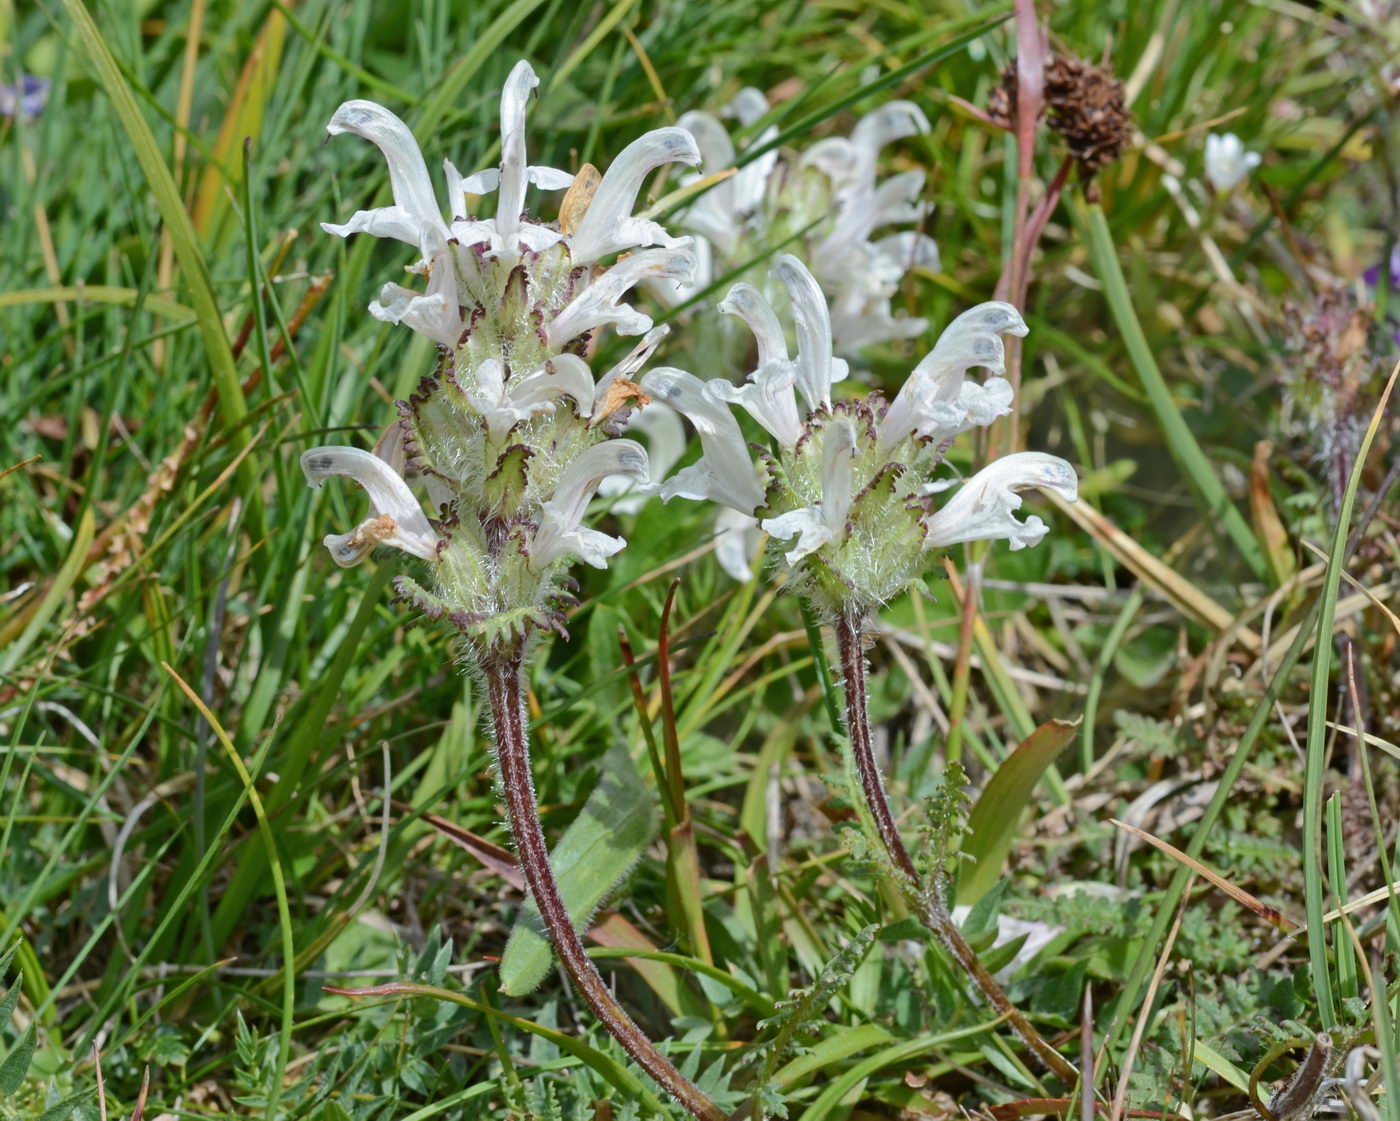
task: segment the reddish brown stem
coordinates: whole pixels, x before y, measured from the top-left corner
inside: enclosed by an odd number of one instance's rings
[[[537,811],[528,748],[521,681],[522,656],[517,652],[489,660],[483,667],[496,738],[497,760],[508,815],[527,884],[548,931],[553,947],[577,989],[606,1029],[647,1073],[699,1121],[724,1121],[727,1115],[674,1067],[616,1001],[585,948],[566,910],[548,856],[548,849]]]
[[[962,936],[947,907],[940,884],[925,885],[898,832],[874,754],[868,706],[862,618],[846,615],[837,620],[835,627],[845,697],[846,717],[857,773],[867,805],[887,854],[901,874],[905,893],[920,920],[934,934],[961,969],[971,978],[988,1002],[1024,1042],[1030,1051],[1066,1085],[1075,1085],[1079,1076],[1074,1066],[1052,1047],[1017,1009]]]

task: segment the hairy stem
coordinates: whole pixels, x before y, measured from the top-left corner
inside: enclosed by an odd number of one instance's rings
[[[704,1121],[724,1121],[726,1114],[676,1069],[619,1005],[588,954],[566,910],[548,856],[548,851],[536,804],[528,749],[521,682],[522,655],[518,652],[488,660],[483,666],[495,733],[498,765],[509,819],[530,893],[539,909],[555,951],[577,989],[608,1032],[616,1038],[639,1065],[694,1117]]]
[[[841,616],[835,626],[844,689],[847,725],[859,780],[868,809],[888,855],[901,874],[906,895],[920,920],[937,938],[961,969],[971,978],[991,1006],[1002,1016],[1035,1056],[1066,1085],[1076,1085],[1079,1073],[1025,1018],[980,961],[951,917],[940,884],[925,885],[898,831],[874,755],[867,694],[863,639],[863,619],[853,616]]]

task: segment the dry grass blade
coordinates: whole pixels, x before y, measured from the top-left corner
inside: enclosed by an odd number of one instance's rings
[[[1143,840],[1202,877],[1260,918],[1286,933],[1299,930],[1301,925],[1265,903],[1200,862],[1169,843],[1139,828],[1116,819],[1110,819],[1111,824]]]

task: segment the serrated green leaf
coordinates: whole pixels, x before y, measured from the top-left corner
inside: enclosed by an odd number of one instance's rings
[[[611,891],[629,873],[656,832],[655,797],[642,782],[633,761],[622,746],[614,746],[603,758],[599,782],[579,815],[554,848],[551,860],[566,908],[575,926],[583,926]],[[513,996],[529,993],[544,979],[552,961],[551,947],[537,908],[532,901],[522,909],[500,963],[501,992]]]
[[[1022,813],[1041,777],[1056,757],[1073,739],[1079,723],[1053,720],[1040,726],[1003,761],[984,788],[970,816],[962,847],[962,853],[973,858],[975,862],[961,869],[956,899],[962,904],[975,904],[999,879]]]
[[[7,1097],[16,1093],[22,1084],[27,1073],[36,1046],[36,1025],[31,1022],[30,1027],[17,1045],[13,1048],[0,1065],[0,1096]]]

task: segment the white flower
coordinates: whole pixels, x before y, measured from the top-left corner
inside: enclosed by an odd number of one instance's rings
[[[330,474],[352,475],[370,490],[373,513],[351,534],[326,539],[338,563],[353,564],[382,542],[432,561],[425,584],[406,572],[394,578],[399,597],[456,628],[477,660],[515,650],[539,629],[566,631],[567,565],[574,560],[601,567],[625,542],[584,525],[590,501],[604,483],[634,487],[634,499],[656,492],[644,448],[616,435],[647,398],[635,379],[667,330],[627,304],[627,294],[643,280],[687,280],[696,262],[691,242],[631,213],[645,177],[667,162],[697,163],[699,154],[691,134],[679,128],[656,129],[628,145],[601,177],[593,173],[560,203],[560,221],[546,221],[530,210],[528,190],[557,191],[575,184],[568,172],[529,164],[525,128],[530,95],[540,82],[527,62],[514,66],[500,96],[500,166],[465,176],[446,160],[447,205],[440,208],[420,148],[402,119],[372,102],[346,102],[331,119],[330,133],[350,132],[376,144],[388,164],[393,205],[359,212],[329,232],[393,237],[415,246],[417,257],[406,270],[424,281],[422,291],[400,283],[383,284],[369,310],[376,319],[406,326],[436,343],[435,362],[404,401],[396,402],[398,420],[385,436],[383,457],[342,449],[315,449],[302,460],[313,483]],[[586,358],[596,331],[643,336],[630,352],[597,382]],[[495,216],[482,219],[467,212],[470,199],[495,191]],[[404,479],[422,487],[437,513],[430,523]],[[755,476],[748,481],[750,510],[763,494]],[[663,470],[676,462],[680,446],[657,457]],[[683,445],[679,418],[671,415],[670,436]],[[638,428],[666,426],[660,411]]]
[[[849,416],[836,416],[827,427],[822,447],[821,486],[822,499],[812,506],[795,509],[760,523],[763,529],[778,539],[799,538],[794,547],[784,555],[790,566],[830,542],[837,541],[844,534],[852,500],[852,459],[855,449],[855,430]]]
[[[930,513],[930,498],[941,486],[927,482],[957,434],[971,427],[988,425],[1011,409],[1011,383],[996,375],[979,384],[966,376],[975,365],[1003,372],[1003,334],[1025,335],[1025,323],[1012,305],[996,302],[979,305],[955,319],[888,407],[878,398],[832,401],[832,382],[844,376],[844,362],[833,358],[830,326],[814,278],[795,257],[778,260],[772,274],[787,289],[801,347],[796,358],[789,357],[778,316],[757,288],[736,284],[721,307],[748,322],[758,342],[758,366],[738,388],[721,379],[704,382],[678,370],[659,370],[643,378],[643,387],[687,415],[700,433],[704,456],[661,486],[663,497],[709,498],[738,513],[734,525],[746,525],[753,511],[762,510],[761,529],[789,544],[783,552],[797,590],[828,615],[872,610],[906,588],[927,563],[927,550],[971,540],[1007,538],[1014,550],[1037,543],[1047,530],[1039,518],[1016,521],[1020,490],[1040,486],[1072,500],[1078,489],[1073,468],[1056,457],[1033,452],[1007,456],[972,478],[938,513]],[[723,403],[742,405],[774,438],[770,449],[761,451],[762,468],[752,462],[740,430]],[[741,579],[749,570],[737,541],[726,548],[721,562]]]
[[[346,224],[322,223],[326,231],[342,236],[362,232],[399,239],[417,247],[422,258],[408,270],[428,277],[427,291],[420,293],[394,283],[385,285],[369,310],[377,319],[406,325],[445,347],[459,347],[482,312],[495,312],[488,304],[510,297],[501,293],[509,270],[525,253],[545,255],[529,272],[527,297],[547,307],[547,345],[553,353],[578,336],[610,322],[621,333],[643,333],[651,327],[651,319],[618,301],[642,279],[689,280],[696,262],[689,238],[672,237],[659,224],[630,214],[644,178],[655,168],[669,162],[698,163],[700,154],[690,133],[676,127],[653,130],[628,145],[608,168],[573,234],[525,219],[527,184],[551,191],[570,186],[574,177],[565,171],[526,163],[525,120],[528,97],[540,81],[526,61],[514,66],[501,95],[502,164],[466,177],[445,160],[449,220],[443,219],[421,151],[406,124],[388,109],[369,101],[347,101],[335,112],[327,129],[331,135],[349,132],[372,141],[386,157],[394,201],[392,206],[356,212]],[[491,219],[469,219],[465,212],[465,196],[497,191],[496,216]],[[654,245],[664,248],[634,253],[606,270],[588,270],[570,280],[570,270],[594,264],[607,255]],[[563,243],[562,264],[546,252]],[[510,354],[495,355],[509,366]]]
[[[895,101],[879,107],[858,122],[849,139],[833,137],[819,142],[806,152],[803,162],[824,171],[834,183],[836,218],[811,254],[814,274],[832,298],[832,326],[840,351],[847,354],[873,342],[921,335],[927,324],[921,317],[895,318],[889,306],[903,276],[916,267],[936,270],[941,267],[937,246],[927,235],[913,230],[873,240],[874,231],[891,225],[922,222],[932,210],[932,205],[921,201],[926,173],[916,168],[876,182],[880,149],[897,140],[929,132],[929,124],[923,113],[911,102]]]
[[[1260,164],[1262,158],[1258,153],[1246,151],[1240,138],[1231,132],[1223,135],[1211,133],[1207,136],[1205,147],[1205,165],[1206,177],[1215,191],[1220,194],[1228,194]]]
[[[415,496],[399,473],[387,462],[370,452],[350,447],[324,446],[310,449],[302,454],[300,462],[309,485],[319,488],[327,477],[338,476],[352,478],[366,490],[371,504],[371,514],[348,534],[326,536],[323,542],[338,565],[348,567],[358,564],[379,544],[388,544],[424,559],[435,559],[439,540]]]
[[[838,354],[851,355],[868,344],[920,335],[927,325],[922,318],[894,316],[889,304],[904,277],[914,268],[939,269],[938,246],[923,233],[908,230],[877,238],[876,231],[892,225],[922,221],[933,208],[921,200],[926,175],[917,168],[877,181],[879,152],[887,143],[929,130],[925,117],[912,103],[897,100],[859,120],[850,138],[832,137],[815,143],[799,160],[783,163],[776,148],[766,151],[699,196],[676,220],[698,236],[698,265],[693,283],[654,286],[659,297],[675,306],[725,273],[746,266],[772,242],[801,231],[807,260],[830,305],[829,317]],[[721,122],[709,113],[684,113],[678,124],[694,134],[707,169],[714,171],[738,163],[733,143]],[[745,89],[728,108],[746,127],[767,113],[767,102],[757,90]],[[769,144],[778,132],[772,125],[754,140],[749,150]]]
[[[576,265],[590,263],[610,254],[640,246],[657,244],[669,247],[681,244],[683,239],[673,238],[657,223],[631,216],[637,195],[646,176],[657,167],[675,162],[693,165],[700,163],[700,154],[692,136],[683,129],[672,126],[651,131],[631,143],[616,157],[603,177],[571,243],[571,254]]]
[[[657,493],[667,474],[683,455],[686,448],[685,432],[679,415],[672,408],[655,400],[643,408],[632,410],[625,432],[645,436],[648,450],[649,470],[646,486],[639,486],[635,480],[623,475],[613,475],[604,479],[598,490],[599,497],[616,497],[610,508],[615,513],[635,514],[652,494]]]
[[[570,340],[605,324],[612,324],[620,334],[642,334],[652,328],[652,319],[618,301],[645,277],[688,277],[694,268],[694,255],[689,249],[690,238],[668,239],[669,248],[644,249],[624,257],[605,272],[562,310],[547,329],[549,346],[556,348],[561,347]]]
[[[554,356],[528,376],[505,381],[501,362],[493,357],[482,361],[476,369],[477,393],[468,393],[468,399],[486,421],[488,433],[493,441],[502,442],[516,423],[554,410],[554,397],[567,396],[577,402],[581,415],[589,415],[593,406],[595,387],[591,372],[583,359],[571,354],[560,354]]]
[[[1077,478],[1071,465],[1059,457],[1037,452],[1022,452],[1008,455],[996,460],[976,474],[936,513],[924,519],[927,532],[926,544],[930,549],[978,540],[1007,539],[1013,551],[1038,544],[1048,530],[1045,523],[1034,514],[1020,523],[1012,515],[1023,504],[1018,491],[1035,488],[1054,491],[1070,502],[1077,498]]]
[[[326,232],[345,237],[358,232],[397,239],[418,247],[426,259],[431,247],[425,240],[433,233],[445,242],[449,231],[442,218],[422,154],[407,125],[388,109],[371,101],[353,100],[342,104],[333,115],[327,127],[330,137],[348,132],[371,141],[381,150],[388,166],[393,202],[391,207],[356,212],[345,225],[321,223]]]
[[[684,371],[663,366],[644,375],[641,385],[648,394],[671,406],[690,420],[700,438],[703,454],[700,461],[681,470],[662,487],[661,493],[664,500],[679,496],[699,500],[712,500],[749,515],[764,499],[764,490],[737,422],[717,390],[721,382],[705,382]]]
[[[812,274],[794,255],[780,255],[770,274],[786,288],[797,328],[798,356],[790,359],[783,332],[775,310],[758,290],[744,282],[733,286],[719,306],[721,311],[741,317],[754,333],[758,350],[758,365],[743,386],[736,387],[721,379],[707,382],[707,391],[720,400],[741,405],[786,448],[794,447],[802,433],[798,399],[799,393],[807,411],[830,405],[832,384],[847,377],[847,362],[834,356],[831,329],[826,302]]]
[[[938,442],[949,441],[973,425],[982,426],[1011,411],[1012,390],[1008,381],[995,376],[980,386],[965,380],[968,369],[981,366],[999,375],[1005,371],[1003,333],[1025,337],[1028,329],[1018,311],[1007,302],[985,302],[961,314],[945,329],[933,350],[915,367],[879,423],[881,447],[892,447],[912,433]]]
[[[775,147],[752,160],[729,177],[706,191],[685,212],[685,225],[711,242],[725,258],[731,258],[739,248],[746,224],[763,203],[769,178],[780,156]],[[691,111],[682,115],[677,123],[695,138],[704,166],[712,172],[734,167],[736,152],[727,130],[720,120],[707,112]],[[738,118],[744,128],[752,125],[769,111],[766,100],[758,90],[749,87],[742,90],[726,108],[726,115]],[[765,145],[778,135],[776,126],[771,125],[753,140],[753,148]],[[692,182],[699,176],[690,176],[684,182]]]
[[[604,478],[621,473],[644,483],[648,480],[648,460],[646,450],[634,440],[616,439],[591,446],[572,461],[557,483],[553,497],[543,504],[540,523],[530,547],[530,568],[539,573],[555,560],[571,554],[593,567],[605,568],[607,558],[625,547],[625,540],[584,527],[582,521],[588,505]]]

